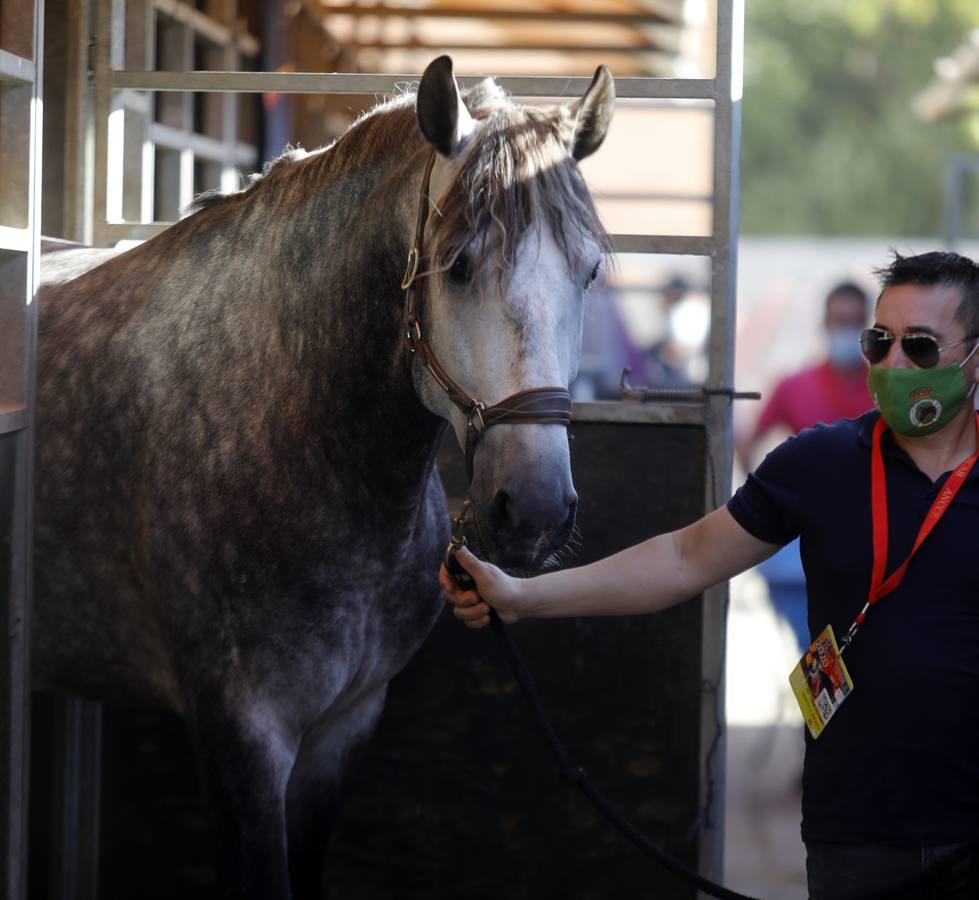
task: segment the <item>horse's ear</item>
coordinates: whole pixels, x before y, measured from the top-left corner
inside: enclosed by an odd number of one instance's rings
[[[465,139],[474,130],[474,122],[463,102],[453,72],[453,64],[450,56],[444,55],[431,62],[423,74],[417,94],[416,113],[420,130],[430,145],[444,157],[452,157],[458,150]]]
[[[603,65],[598,67],[585,95],[571,105],[570,112],[574,121],[573,130],[568,145],[572,156],[577,160],[581,160],[595,152],[603,142],[610,126],[615,104],[615,93],[614,80],[608,68]]]

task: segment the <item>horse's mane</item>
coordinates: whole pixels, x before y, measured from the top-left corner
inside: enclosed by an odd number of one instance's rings
[[[460,173],[444,198],[430,198],[433,206],[429,270],[446,270],[475,241],[470,267],[474,277],[489,267],[502,282],[513,268],[517,249],[529,232],[548,224],[571,270],[576,267],[584,238],[592,240],[604,253],[612,248],[578,168],[568,151],[570,119],[555,108],[527,107],[516,105],[492,79],[487,79],[462,94],[470,114],[482,123],[469,144],[463,147]],[[343,135],[326,148],[310,152],[289,146],[280,156],[265,165],[261,174],[254,174],[240,191],[229,193],[214,191],[197,196],[188,209],[193,213],[253,194],[262,184],[292,177],[299,164],[313,156],[356,158],[370,153],[380,141],[391,141],[402,154],[404,127],[412,127],[420,138],[414,118],[414,93],[401,93],[364,112]]]
[[[469,146],[464,148],[460,173],[445,197],[432,199],[437,203],[433,217],[430,268],[446,269],[474,240],[472,267],[474,276],[489,266],[502,282],[513,269],[517,249],[529,232],[548,224],[572,271],[581,253],[583,239],[591,239],[603,253],[611,253],[611,244],[597,214],[589,192],[568,147],[572,121],[557,109],[515,105],[490,78],[462,95],[472,117],[483,121]]]

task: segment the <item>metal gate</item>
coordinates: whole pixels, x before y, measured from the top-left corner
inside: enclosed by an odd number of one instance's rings
[[[597,836],[592,820],[563,794],[487,637],[467,633],[444,619],[420,655],[394,683],[385,716],[331,850],[338,885],[361,896],[584,896],[626,895],[667,897],[693,894],[638,862],[615,838]],[[723,663],[727,587],[721,586],[682,608],[643,620],[575,622],[521,625],[519,636],[540,674],[556,717],[599,782],[680,857],[716,880],[722,872],[723,772]],[[702,394],[671,403],[585,403],[576,405],[573,427],[575,480],[583,499],[580,513],[586,541],[577,561],[584,562],[692,520],[727,497],[730,489],[731,434],[742,26],[742,0],[718,0],[714,78],[617,78],[619,98],[696,99],[713,103],[713,230],[709,236],[612,235],[616,252],[694,256],[709,259],[711,305],[708,377]],[[118,167],[111,167],[109,130],[125,108],[139,110],[139,92],[386,94],[418,75],[128,70],[116,0],[98,0],[95,11],[94,82],[95,161],[89,234],[96,244],[149,236],[166,225],[121,222],[122,190]],[[78,810],[80,796],[88,789],[90,817],[97,815],[98,802],[77,761],[97,759],[99,727],[77,713],[60,726],[68,729],[67,745],[79,748],[63,808]],[[518,97],[580,97],[589,78],[505,77],[497,81]],[[94,891],[94,878],[78,876],[97,843],[83,852],[69,836],[61,840],[62,895],[85,896]],[[447,863],[475,836],[494,838],[491,862],[484,853],[470,860],[472,868]],[[65,827],[102,838],[108,852],[120,829],[75,820]],[[544,837],[568,826],[592,849],[569,861],[566,841]],[[444,453],[440,465],[450,494],[459,492],[459,475],[451,454]],[[163,754],[182,739],[149,721]],[[624,719],[629,740],[602,738]],[[468,777],[486,778],[477,792],[459,793]],[[582,746],[588,735],[599,737],[598,747]],[[112,730],[107,756],[119,750]],[[610,446],[615,448],[615,466],[606,465]],[[224,143],[235,143],[229,120]]]

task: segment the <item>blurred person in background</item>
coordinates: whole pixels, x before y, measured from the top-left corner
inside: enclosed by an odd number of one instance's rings
[[[614,291],[607,287],[592,297],[586,310],[583,328],[580,360],[578,373],[570,388],[574,401],[611,400],[621,399],[621,375],[625,368],[641,372],[642,356],[631,339],[616,305]]]
[[[665,335],[645,352],[645,383],[650,386],[667,387],[679,387],[702,383],[707,377],[705,348],[710,324],[710,303],[704,292],[694,291],[683,275],[673,275],[661,290],[662,306],[666,329]]]
[[[803,369],[780,380],[765,405],[751,433],[737,445],[739,460],[746,473],[752,470],[759,442],[775,428],[794,435],[818,422],[828,423],[859,416],[874,406],[867,385],[867,368],[860,349],[860,335],[867,323],[871,310],[870,298],[859,286],[851,282],[844,282],[835,286],[826,296],[823,322],[827,341],[827,355],[820,363]],[[806,613],[805,578],[796,540],[759,566],[758,571],[766,580],[775,610],[790,626],[801,651],[810,644]]]

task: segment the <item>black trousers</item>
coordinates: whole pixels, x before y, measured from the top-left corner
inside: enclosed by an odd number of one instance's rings
[[[857,900],[900,885],[932,864],[953,852],[957,845],[912,848],[808,842],[806,846],[809,900]],[[954,864],[926,886],[895,896],[895,900],[977,900],[979,896],[979,865],[974,853]]]

